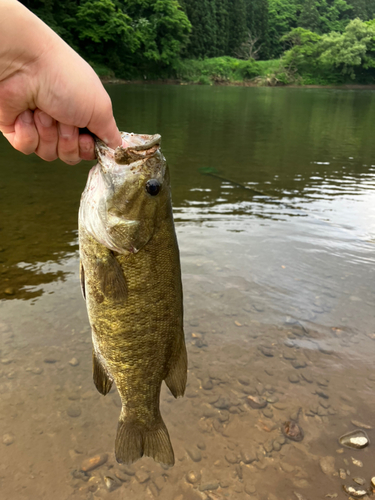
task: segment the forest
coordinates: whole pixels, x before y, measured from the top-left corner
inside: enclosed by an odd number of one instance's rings
[[[75,0],[24,0],[24,4],[53,29],[91,64],[100,76],[147,80],[171,78],[204,84],[252,81],[260,84],[273,85],[293,83],[300,84],[375,83],[375,0]]]

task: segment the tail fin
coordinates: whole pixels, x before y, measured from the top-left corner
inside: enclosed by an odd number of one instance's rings
[[[173,450],[167,429],[161,416],[159,418],[151,428],[140,421],[135,421],[132,419],[127,419],[125,415],[121,415],[118,425],[117,434],[115,444],[115,454],[117,462],[126,464],[130,464],[140,459],[143,455],[152,457],[156,462],[171,466],[175,463]]]

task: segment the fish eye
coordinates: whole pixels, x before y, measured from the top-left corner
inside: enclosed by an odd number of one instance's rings
[[[161,186],[157,179],[150,179],[146,184],[146,189],[148,193],[152,196],[155,196],[160,192]]]

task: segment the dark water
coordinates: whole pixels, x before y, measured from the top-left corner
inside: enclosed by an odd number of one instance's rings
[[[77,209],[90,165],[68,166],[58,162],[47,164],[33,156],[24,158],[1,139],[0,218],[0,439],[0,498],[12,500],[87,498],[139,499],[160,497],[168,500],[231,499],[285,500],[347,497],[342,486],[358,486],[352,478],[362,478],[366,490],[375,471],[374,444],[360,451],[340,447],[338,437],[359,426],[375,426],[375,317],[375,93],[367,91],[169,86],[110,86],[119,129],[143,133],[162,133],[164,153],[170,164],[176,225],[181,251],[185,300],[185,330],[189,354],[189,384],[185,398],[176,401],[163,389],[162,413],[169,428],[176,455],[176,466],[168,471],[146,458],[134,465],[127,481],[121,482],[115,474],[125,470],[114,461],[113,448],[119,410],[116,391],[104,398],[95,392],[91,377],[91,348],[87,317],[78,282]],[[84,459],[108,452],[108,461],[85,476],[78,472]],[[292,417],[305,432],[301,442],[285,439],[282,428]],[[258,395],[267,400],[267,407],[255,410],[248,403],[248,396]],[[365,428],[371,441],[375,441],[374,430]]]

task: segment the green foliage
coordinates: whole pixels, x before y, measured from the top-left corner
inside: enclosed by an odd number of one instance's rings
[[[251,79],[259,75],[261,71],[259,64],[253,60],[243,61],[227,56],[214,58],[202,60],[190,59],[181,60],[176,68],[176,77],[189,82],[204,83],[219,83],[240,82]]]

